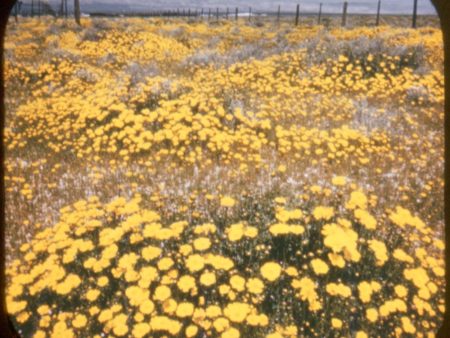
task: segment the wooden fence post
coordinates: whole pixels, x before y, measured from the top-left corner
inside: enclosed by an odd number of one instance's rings
[[[228,20],[229,16],[229,9],[227,6],[226,11],[226,20]]]
[[[296,26],[298,26],[299,20],[299,16],[300,4],[297,4],[296,10],[295,25]]]
[[[281,24],[280,23],[280,19],[281,7],[282,6],[278,5],[277,18],[277,25]]]
[[[32,0],[31,3],[31,17],[34,17],[34,0]]]
[[[343,6],[342,23],[342,27],[345,27],[346,26],[347,12],[348,3],[349,2],[345,1]]]
[[[252,11],[252,7],[249,7],[249,19],[247,20],[251,21]]]
[[[414,0],[413,14],[412,21],[412,28],[417,28],[417,10],[418,0]]]
[[[18,20],[18,2],[16,2],[13,8],[15,21],[17,24]]]
[[[235,20],[238,21],[238,7],[236,7],[235,12]]]
[[[208,20],[210,20],[211,14],[211,8],[209,8],[208,16]]]
[[[381,0],[378,1],[377,13],[376,22],[376,26],[379,26],[380,22],[380,16],[381,4]]]
[[[81,26],[81,17],[80,4],[79,0],[75,0],[74,3],[74,15],[76,23],[80,26]]]
[[[320,3],[319,7],[318,22],[319,26],[321,24],[322,10],[322,5],[324,4]]]

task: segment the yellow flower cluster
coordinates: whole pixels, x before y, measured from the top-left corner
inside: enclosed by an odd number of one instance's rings
[[[63,332],[75,336],[98,329],[119,336],[134,335],[142,337],[159,332],[174,336],[204,332],[210,336],[243,336],[248,328],[271,336],[291,329],[273,328],[269,318],[276,315],[265,306],[268,299],[287,319],[295,314],[287,310],[299,302],[309,303],[304,315],[311,319],[320,314],[326,304],[340,301],[329,328],[343,331],[347,325],[339,317],[349,310],[340,303],[357,298],[358,309],[366,311],[367,325],[376,325],[379,318],[391,321],[407,332],[423,327],[411,314],[417,311],[431,323],[435,321],[439,303],[439,285],[443,280],[432,282],[429,276],[434,268],[443,264],[442,259],[428,259],[428,265],[421,265],[420,260],[425,258],[421,249],[411,253],[419,257],[417,264],[400,260],[404,271],[390,280],[383,280],[384,265],[389,264],[386,244],[362,227],[345,219],[345,214],[331,216],[338,223],[324,224],[319,220],[312,231],[323,239],[325,246],[314,251],[305,251],[300,242],[307,238],[306,233],[297,234],[293,253],[275,260],[269,251],[257,251],[260,246],[274,247],[279,237],[268,236],[271,232],[270,228],[260,228],[256,236],[242,238],[238,243],[226,233],[210,231],[218,227],[208,222],[192,227],[197,231],[186,232],[191,227],[187,221],[171,221],[168,226],[160,223],[165,221],[156,211],[144,208],[142,196],[136,195],[131,199],[117,198],[102,204],[96,196],[80,201],[62,209],[59,222],[37,234],[30,244],[20,248],[25,253],[35,253],[34,258],[27,261],[14,260],[6,272],[11,279],[7,294],[8,310],[18,325],[29,322],[32,313],[39,314],[39,326],[28,326],[35,333],[51,328],[54,336]],[[273,216],[278,220],[297,220],[326,206],[313,207],[308,211],[297,206],[289,211],[274,204],[277,211]],[[360,247],[359,260],[352,259],[353,242],[365,235],[369,250]],[[271,293],[280,287],[293,297],[284,305],[272,298]],[[334,262],[341,253],[347,266],[346,270],[351,276],[341,281],[341,265]],[[295,252],[303,251],[309,258],[309,265],[298,265]],[[236,268],[243,264],[244,257],[239,254],[241,248],[254,257],[242,270]],[[57,309],[70,298],[65,318],[60,319]],[[361,272],[373,279],[359,282],[354,277]],[[414,308],[404,300],[408,294],[416,298]],[[132,243],[135,235],[143,231],[142,240]],[[230,226],[246,232],[243,223]],[[293,326],[292,332],[303,331],[308,328]],[[127,313],[121,312],[126,303],[132,308]],[[408,248],[396,248],[396,258],[402,252]],[[144,232],[148,225],[155,228],[155,232]],[[236,245],[235,251],[229,251],[230,245]],[[64,259],[70,251],[72,259]],[[368,250],[375,253],[375,262]],[[253,241],[251,249],[244,249]],[[344,236],[337,242],[335,236]],[[39,298],[44,294],[51,295],[46,298]],[[290,244],[284,249],[290,251]],[[391,280],[396,286],[390,287]]]

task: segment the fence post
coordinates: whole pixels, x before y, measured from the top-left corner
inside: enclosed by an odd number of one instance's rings
[[[40,19],[41,15],[41,0],[38,0],[38,16]]]
[[[377,26],[379,26],[380,22],[380,18],[381,6],[381,0],[379,0],[378,3],[377,10],[376,25]]]
[[[201,13],[200,17],[203,22],[204,9],[202,7],[201,12]]]
[[[319,26],[321,24],[322,10],[322,5],[324,4],[320,3],[319,7],[318,22]]]
[[[68,11],[67,0],[65,0],[65,18],[68,18]]]
[[[219,9],[217,6],[216,11],[216,19],[219,20]]]
[[[414,0],[413,16],[412,21],[412,28],[417,28],[417,8],[418,0]]]
[[[228,20],[229,14],[229,10],[227,6],[226,11],[226,20]]]
[[[277,25],[281,24],[280,23],[280,17],[281,7],[282,6],[278,5],[277,18]]]
[[[236,7],[235,12],[235,20],[238,21],[238,7]]]
[[[32,0],[31,3],[31,17],[35,16],[34,15],[34,0]]]
[[[296,26],[298,26],[299,20],[299,16],[300,4],[297,4],[296,10],[295,25]]]
[[[342,23],[342,27],[345,27],[346,25],[347,11],[348,3],[349,2],[345,1],[343,6]]]
[[[210,20],[211,14],[211,8],[209,8],[208,16],[208,20]]]
[[[15,21],[17,24],[18,20],[18,2],[16,2],[13,8],[14,12]]]
[[[79,0],[75,0],[74,3],[74,13],[75,21],[80,27],[81,25],[81,17],[80,4]]]
[[[249,21],[251,21],[252,11],[252,7],[249,7]]]
[[[378,3],[377,11],[376,22],[376,26],[379,26],[380,22],[380,16],[381,4],[381,0],[379,0]]]

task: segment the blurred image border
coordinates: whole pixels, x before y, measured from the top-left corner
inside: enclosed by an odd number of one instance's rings
[[[437,333],[437,338],[450,338],[450,248],[450,185],[448,184],[450,181],[450,1],[446,0],[430,0],[436,8],[439,16],[444,39],[445,65],[444,64],[445,80],[445,119],[444,123],[445,133],[445,173],[444,177],[446,182],[444,195],[445,205],[445,241],[446,245],[445,252],[446,281],[445,302],[446,310],[443,321],[443,325]],[[4,41],[6,26],[16,0],[1,0],[0,5],[0,140],[0,157],[1,161],[0,170],[0,337],[19,337],[12,326],[8,318],[6,310],[5,293],[5,195],[4,172],[4,119],[5,115],[4,92]]]

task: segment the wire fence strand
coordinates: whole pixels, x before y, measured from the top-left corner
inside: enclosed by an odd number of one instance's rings
[[[323,22],[324,16],[331,16],[342,15],[342,26],[346,26],[347,15],[371,15],[376,16],[376,25],[380,24],[381,15],[399,14],[392,11],[398,0],[375,0],[362,2],[350,1],[328,1],[320,2],[302,1],[284,6],[274,3],[272,8],[260,8],[252,6],[227,6],[226,3],[214,8],[207,8],[199,6],[178,7],[170,6],[153,10],[107,10],[99,11],[87,10],[81,12],[87,16],[130,16],[153,17],[157,16],[164,17],[179,17],[236,20],[242,17],[248,17],[250,22],[252,17],[268,16],[277,18],[294,16],[294,25],[298,25],[302,16],[317,16],[317,23]],[[57,0],[51,3],[47,0],[19,0],[11,12],[15,17],[22,16],[41,16],[50,15],[56,17],[67,17],[73,14],[73,9],[68,5],[68,0]],[[421,8],[417,6],[417,0],[411,0],[411,8],[406,15],[411,15],[412,25],[415,29],[418,15],[425,14],[420,12]]]

